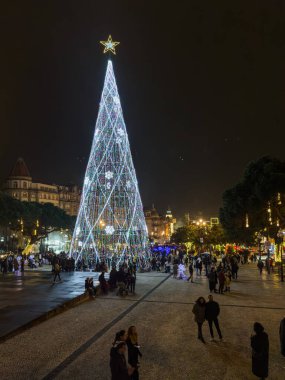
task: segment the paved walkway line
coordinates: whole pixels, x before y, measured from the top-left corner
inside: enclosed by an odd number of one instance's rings
[[[255,306],[247,305],[227,304],[223,304],[219,303],[220,307],[235,307],[242,308],[261,309],[280,310],[285,310],[285,307],[281,307],[261,306]],[[194,302],[183,302],[169,301],[149,300],[144,300],[141,302],[148,303],[158,303],[169,304],[188,305],[193,305],[196,303]],[[107,297],[106,300],[108,299]]]
[[[123,312],[110,322],[92,337],[83,344],[71,354],[41,380],[50,380],[55,379],[58,374],[59,374],[75,360],[83,353],[94,343],[101,337],[111,328],[128,314],[151,294],[160,286],[167,280],[168,280],[171,275],[169,275],[159,282],[156,286],[146,293],[143,297],[136,301],[129,307]]]

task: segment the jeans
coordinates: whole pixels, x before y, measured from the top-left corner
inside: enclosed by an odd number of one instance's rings
[[[61,281],[60,273],[59,272],[55,272],[54,278],[54,282],[55,282],[57,277],[59,278],[59,281]]]
[[[199,338],[203,339],[202,330],[203,321],[201,324],[201,322],[197,322],[198,328],[198,340]]]
[[[208,319],[209,328],[210,330],[210,334],[212,338],[214,337],[213,328],[213,322],[214,322],[216,329],[218,333],[220,339],[222,339],[222,336],[221,331],[219,325],[218,319],[216,318],[212,319]]]
[[[209,281],[209,286],[210,292],[215,291],[216,286],[216,282]]]
[[[135,369],[135,370],[132,375],[130,379],[133,380],[139,380],[139,374],[138,369]]]

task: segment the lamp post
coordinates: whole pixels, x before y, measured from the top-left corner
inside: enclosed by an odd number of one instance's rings
[[[282,230],[280,229],[277,234],[278,253],[278,257],[280,253],[280,244],[284,243],[283,242],[284,235],[283,234]],[[282,244],[281,246],[281,265],[280,272],[281,278],[281,282],[284,282],[283,267],[283,259],[282,254],[283,246]]]
[[[204,232],[203,228],[206,229],[206,222],[202,220],[204,219],[198,219],[200,220],[196,222],[198,223],[196,223],[199,229],[199,242],[201,246],[200,248],[201,252],[200,253],[204,252],[203,251],[204,237]]]

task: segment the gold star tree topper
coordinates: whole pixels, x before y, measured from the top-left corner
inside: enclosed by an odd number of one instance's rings
[[[115,47],[121,43],[113,41],[111,36],[110,34],[107,41],[100,41],[100,42],[104,47],[104,49],[103,53],[112,52],[115,56],[116,54]]]

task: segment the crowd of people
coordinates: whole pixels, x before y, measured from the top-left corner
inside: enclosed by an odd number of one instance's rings
[[[203,332],[203,324],[207,322],[211,341],[215,340],[215,334],[222,343],[223,336],[219,321],[220,305],[214,298],[213,293],[222,295],[231,291],[231,282],[238,279],[240,266],[250,261],[256,263],[261,275],[264,268],[273,271],[273,265],[269,258],[264,264],[256,255],[240,255],[236,254],[228,255],[222,254],[219,261],[215,255],[203,253],[199,254],[187,253],[182,249],[178,250],[174,249],[168,255],[163,252],[154,254],[143,262],[143,267],[136,259],[124,258],[118,268],[116,259],[109,263],[103,260],[85,264],[84,260],[76,264],[74,259],[69,257],[63,252],[57,256],[51,252],[39,256],[13,255],[7,255],[0,259],[0,264],[3,275],[10,272],[23,272],[26,264],[31,268],[46,264],[50,265],[53,273],[53,282],[61,281],[60,272],[71,272],[78,270],[83,271],[90,266],[89,271],[101,272],[98,279],[100,291],[104,295],[113,290],[118,295],[124,295],[135,292],[137,272],[153,271],[165,273],[171,275],[173,279],[187,281],[196,284],[203,275],[207,279],[210,293],[207,300],[202,296],[197,299],[192,310],[198,333],[198,338],[202,343],[207,344]],[[117,333],[110,352],[110,367],[113,380],[129,379],[134,380],[139,380],[139,359],[141,355],[136,328],[132,325],[127,332],[123,330]],[[250,339],[252,354],[252,373],[264,380],[268,375],[269,345],[269,338],[262,325],[256,321],[253,327],[254,332]],[[85,280],[85,289],[91,298],[95,298],[98,288],[94,286],[93,278],[88,276]],[[281,353],[285,357],[285,317],[280,324],[280,333]],[[108,278],[104,277],[108,272]]]
[[[135,294],[136,276],[136,266],[130,262],[128,266],[125,262],[120,267],[118,271],[115,266],[110,270],[108,281],[105,277],[105,273],[107,272],[107,268],[102,261],[102,269],[98,279],[99,281],[100,290],[102,294],[108,294],[109,291],[116,291],[116,295],[126,295],[129,293]],[[91,276],[85,279],[85,291],[88,293],[90,297],[94,298],[96,293],[96,287],[94,287],[94,282]]]

